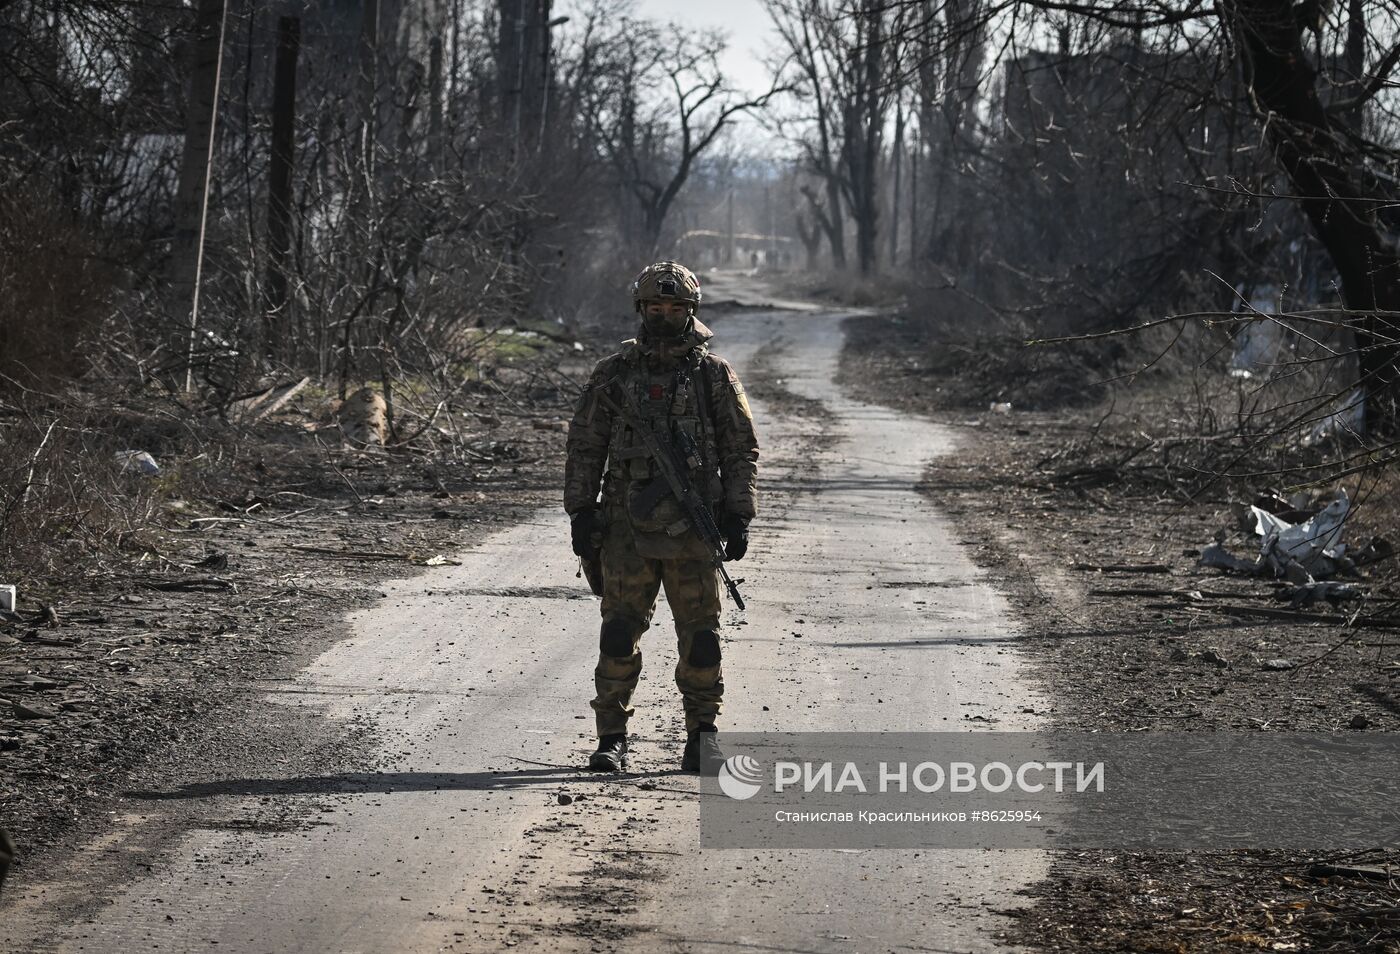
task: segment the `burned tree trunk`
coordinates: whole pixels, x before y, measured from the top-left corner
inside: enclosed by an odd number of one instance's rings
[[[851,77],[849,99],[843,104],[842,139],[842,159],[848,175],[844,183],[851,217],[855,226],[857,259],[860,274],[867,277],[874,272],[878,253],[879,199],[878,168],[881,156],[887,103],[884,24],[885,10],[870,0],[866,0],[858,14],[858,34],[852,46],[849,72]]]
[[[845,226],[841,206],[840,182],[834,175],[826,178],[826,212],[818,217],[828,240],[834,267],[838,270],[845,270],[847,266],[847,258],[845,242]]]
[[[551,39],[549,25],[552,0],[497,0],[498,24],[497,53],[497,83],[503,130],[515,150],[523,152],[536,142],[541,132],[546,104]]]
[[[287,354],[290,350],[287,338],[292,332],[289,308],[290,249],[297,61],[300,41],[300,20],[295,17],[282,17],[279,21],[274,80],[267,222],[268,242],[268,266],[266,284],[266,348],[269,354]]]
[[[822,237],[822,233],[819,224],[808,225],[806,216],[799,210],[795,217],[795,226],[806,253],[806,271],[813,272],[817,270]],[[803,195],[811,195],[810,190]]]

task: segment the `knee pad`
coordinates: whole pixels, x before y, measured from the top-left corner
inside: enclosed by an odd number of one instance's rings
[[[634,640],[637,629],[636,624],[623,617],[614,617],[603,622],[600,634],[600,650],[605,655],[618,658],[630,658],[634,652]]]
[[[687,661],[692,666],[699,668],[709,668],[719,665],[721,661],[721,649],[718,632],[712,630],[702,630],[694,633]]]

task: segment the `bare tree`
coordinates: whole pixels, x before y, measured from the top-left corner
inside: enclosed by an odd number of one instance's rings
[[[814,193],[807,193],[809,208],[828,235],[834,261],[839,267],[845,264],[843,207],[855,225],[857,262],[863,276],[875,271],[878,248],[881,186],[885,126],[900,86],[895,80],[901,68],[909,10],[871,0],[862,0],[849,9],[833,0],[768,0],[767,6],[782,43],[799,102],[807,108],[797,125],[798,142],[811,172],[825,182],[826,202],[818,209]]]
[[[806,267],[808,271],[814,271],[818,266],[818,256],[820,251],[823,235],[822,228],[818,225],[809,225],[807,218],[803,211],[799,209],[795,214],[795,226],[806,253]],[[811,187],[805,185],[801,187],[801,194],[812,204],[820,210],[820,200],[815,198],[811,193]]]
[[[1001,194],[1020,192],[1021,204],[1093,230],[1110,256],[1134,261],[1137,288],[1162,288],[1144,281],[1147,260],[1176,268],[1200,248],[1218,249],[1219,261],[1238,266],[1281,261],[1292,254],[1293,221],[1305,221],[1333,269],[1355,333],[1361,380],[1375,426],[1395,426],[1397,345],[1393,315],[1400,311],[1400,263],[1379,211],[1391,203],[1400,159],[1391,76],[1400,60],[1399,13],[1387,0],[1298,5],[1282,0],[1226,0],[1214,8],[1190,1],[1115,3],[1022,0],[1001,4],[954,0],[938,5],[911,1],[904,5],[920,14],[911,21],[924,106],[921,121],[935,179],[971,164],[988,183],[964,185],[940,200],[944,185],[936,186],[930,254],[939,257],[938,246],[972,247],[948,229],[968,227],[967,209],[997,204],[992,168],[1017,150],[1036,157],[1028,168],[1062,176],[1035,197],[1005,186]],[[1151,181],[1154,169],[1162,199],[1123,227],[1091,211],[1107,193]],[[977,99],[995,107],[989,69],[981,69],[987,36],[1001,37],[1003,138],[972,130]],[[1083,125],[1096,115],[1115,117],[1113,157],[1101,167],[1120,184],[1074,173],[1105,159],[1104,150],[1085,151]],[[1264,217],[1269,229],[1221,229],[1220,215],[1250,210]],[[1250,150],[1242,123],[1250,110],[1262,126],[1266,150]],[[1083,251],[1083,242],[1052,243],[1043,235],[1026,235],[1026,244]],[[1057,35],[1058,49],[1025,49]],[[1069,161],[1039,162],[1061,147]],[[1156,230],[1162,241],[1144,246],[1141,235]],[[1075,112],[1073,90],[1093,112]]]
[[[845,221],[842,209],[842,184],[845,179],[844,155],[841,150],[840,114],[828,78],[833,68],[827,44],[819,42],[823,21],[818,17],[825,12],[812,0],[770,0],[767,9],[783,44],[786,61],[779,68],[790,68],[794,77],[794,97],[806,107],[793,124],[797,130],[789,136],[796,139],[806,168],[822,182],[822,195],[808,185],[801,192],[813,218],[827,238],[833,265],[840,270],[846,268]]]
[[[779,90],[775,89],[753,97],[731,88],[717,63],[726,43],[718,33],[696,34],[680,27],[631,22],[624,24],[612,52],[616,70],[596,108],[596,137],[623,189],[633,199],[639,212],[640,244],[649,251],[656,248],[669,212],[699,160],[738,115],[762,108]],[[667,92],[651,98],[648,91],[658,86]]]
[[[1360,353],[1360,382],[1366,396],[1372,424],[1388,431],[1397,426],[1397,360],[1400,356],[1400,260],[1393,241],[1383,235],[1377,213],[1391,198],[1364,182],[1367,145],[1355,131],[1346,129],[1346,120],[1357,121],[1357,111],[1384,87],[1400,56],[1400,42],[1393,46],[1372,77],[1363,80],[1356,65],[1365,58],[1354,51],[1345,64],[1352,73],[1352,95],[1331,112],[1322,105],[1316,71],[1304,49],[1305,30],[1321,31],[1321,24],[1304,22],[1285,0],[1230,0],[1222,6],[1228,14],[1231,32],[1241,51],[1243,67],[1251,98],[1263,119],[1271,146],[1302,208],[1338,270],[1343,301],[1354,313],[1352,320]],[[1347,24],[1348,47],[1359,45],[1355,13]]]
[[[935,260],[955,259],[958,268],[965,270],[972,266],[965,253],[973,243],[967,241],[970,217],[962,215],[961,202],[970,190],[957,180],[963,177],[969,157],[977,148],[977,118],[974,111],[983,94],[983,66],[988,21],[985,0],[948,0],[943,4],[921,3],[915,14],[915,38],[911,46],[922,145],[927,155],[915,159],[926,162],[932,194],[927,223],[914,223],[915,255],[931,256]]]

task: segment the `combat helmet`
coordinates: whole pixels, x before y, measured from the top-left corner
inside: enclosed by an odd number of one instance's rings
[[[646,301],[679,301],[688,303],[692,313],[698,311],[702,297],[698,277],[687,268],[673,261],[663,261],[649,265],[640,272],[632,284],[632,294],[635,310],[641,313]]]

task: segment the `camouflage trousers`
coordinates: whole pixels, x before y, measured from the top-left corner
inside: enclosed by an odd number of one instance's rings
[[[674,677],[682,696],[688,733],[703,723],[713,723],[721,710],[723,688],[719,634],[720,599],[718,575],[712,563],[704,560],[647,558],[638,554],[625,518],[610,521],[602,549],[604,584],[599,660],[595,672],[596,697],[592,702],[599,736],[624,732],[633,710],[630,703],[642,670],[641,636],[650,626],[659,589],[663,586],[674,620],[680,654]]]
[[[15,854],[15,845],[4,829],[0,827],[0,888],[3,888],[3,884]]]

